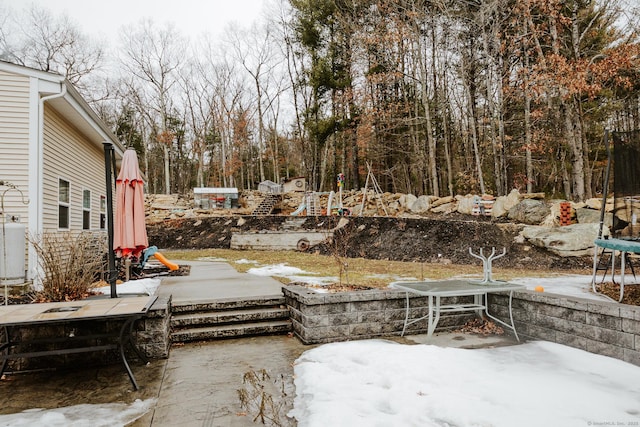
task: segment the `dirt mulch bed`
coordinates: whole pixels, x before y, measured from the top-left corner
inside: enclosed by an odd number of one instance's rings
[[[622,303],[624,304],[640,306],[640,284],[625,284]],[[596,284],[596,290],[601,293],[618,302],[620,295],[620,285],[612,282],[605,282],[601,284]]]
[[[324,285],[308,283],[304,282],[292,282],[288,285],[297,286],[302,286],[306,288],[322,290],[329,293],[335,293],[368,290],[375,288],[365,286],[335,283],[328,284]]]
[[[472,333],[484,336],[493,335],[504,335],[504,329],[493,322],[485,319],[475,318],[465,323],[461,328],[456,330],[456,332]]]
[[[146,278],[151,278],[159,276],[189,276],[191,267],[190,265],[183,264],[179,264],[177,270],[170,270],[166,267],[162,265],[152,265],[145,268],[142,272],[137,278],[141,279]],[[124,271],[120,275],[120,279],[124,279]]]
[[[415,262],[444,262],[455,264],[468,264],[472,259],[469,254],[469,247],[477,252],[481,247],[488,251],[493,247],[500,253],[504,247],[508,255],[496,260],[493,266],[515,268],[553,270],[563,270],[589,268],[592,262],[592,257],[561,257],[527,243],[519,243],[517,237],[521,229],[521,225],[491,221],[469,215],[451,215],[439,219],[429,218],[347,217],[348,223],[338,230],[334,229],[342,218],[336,217],[302,217],[297,220],[305,221],[297,226],[299,230],[327,231],[334,230],[334,239],[335,244],[318,244],[308,251],[331,255],[336,251],[344,257]],[[178,220],[169,220],[146,225],[150,243],[164,249],[229,249],[232,235],[237,232],[257,232],[283,230],[288,217],[271,215],[256,217],[246,216],[240,217],[183,218]]]

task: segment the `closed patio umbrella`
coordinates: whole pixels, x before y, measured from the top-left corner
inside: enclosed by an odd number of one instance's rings
[[[127,149],[124,154],[119,175],[116,180],[116,205],[114,219],[114,234],[113,247],[118,257],[139,259],[143,250],[148,247],[148,238],[146,234],[143,180],[139,168],[137,153],[134,149]]]

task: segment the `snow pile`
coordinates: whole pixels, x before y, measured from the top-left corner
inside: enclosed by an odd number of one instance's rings
[[[116,285],[117,295],[134,294],[138,294],[155,295],[162,279],[154,278],[144,278],[146,279],[132,280]],[[108,295],[110,294],[110,286],[103,286],[92,290],[96,292]]]
[[[637,425],[640,420],[640,368],[619,360],[548,342],[533,342],[516,346],[474,350],[447,348],[425,345],[408,346],[381,340],[371,340],[324,345],[305,352],[295,363],[296,398],[289,415],[296,418],[299,427],[410,426],[422,427],[447,426],[537,427],[542,426],[584,427],[590,425]]]
[[[326,276],[322,277],[313,276],[315,273],[305,271],[296,267],[289,266],[283,263],[281,264],[264,266],[252,268],[247,271],[247,273],[260,276],[271,276],[284,277],[293,282],[298,282],[298,281],[307,283],[320,285],[337,282],[335,281],[339,280],[335,277]]]
[[[23,427],[66,427],[70,426],[77,427],[119,427],[128,425],[142,416],[155,406],[156,399],[149,399],[142,401],[138,399],[129,405],[122,403],[94,404],[84,404],[54,409],[32,409],[11,415],[0,415],[0,426]]]

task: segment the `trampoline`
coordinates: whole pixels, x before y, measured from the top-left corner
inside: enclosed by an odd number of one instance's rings
[[[603,272],[600,283],[604,283],[608,273],[611,268],[611,281],[616,284],[616,260],[619,259],[620,292],[618,302],[623,300],[625,285],[638,283],[625,283],[625,273],[628,268],[636,280],[635,273],[633,266],[633,260],[636,254],[640,254],[640,224],[638,220],[640,216],[640,130],[628,132],[611,132],[612,143],[609,142],[609,132],[605,131],[605,145],[607,152],[607,166],[604,180],[599,232],[598,237],[594,242],[594,252],[592,286],[593,292],[598,293],[596,286],[598,272]],[[611,186],[613,190],[613,209],[609,233],[605,233],[604,227],[606,207]]]

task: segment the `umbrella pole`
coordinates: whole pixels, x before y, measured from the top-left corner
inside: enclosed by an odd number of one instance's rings
[[[108,245],[107,254],[108,252],[108,267],[107,280],[110,286],[111,298],[117,298],[116,285],[115,253],[113,249],[114,237],[113,212],[112,174],[112,166],[115,154],[114,151],[113,144],[111,143],[104,142],[105,162],[106,191],[107,211],[107,223]]]

